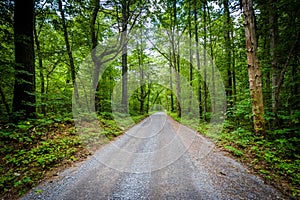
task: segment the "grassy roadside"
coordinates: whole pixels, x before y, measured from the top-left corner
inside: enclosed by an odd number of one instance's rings
[[[268,183],[273,185],[289,196],[295,199],[300,199],[300,152],[295,151],[295,146],[300,145],[296,143],[294,144],[281,139],[273,139],[265,138],[261,136],[257,136],[253,133],[241,127],[235,127],[225,120],[221,134],[211,134],[209,130],[211,129],[210,124],[202,121],[198,127],[191,127],[191,120],[182,119],[178,119],[174,113],[168,113],[171,117],[185,125],[189,126],[194,129],[197,129],[200,133],[214,141],[217,146],[223,150],[228,152],[239,161],[246,165],[256,174],[260,176]]]
[[[0,126],[0,179],[0,199],[17,199],[43,180],[55,176],[60,171],[72,165],[85,159],[91,154],[85,143],[87,140],[83,136],[78,134],[72,119],[64,116],[50,116],[32,120],[24,121],[18,124],[6,124]],[[98,118],[102,131],[97,133],[97,137],[92,136],[93,140],[98,137],[103,139],[92,142],[99,143],[98,147],[120,135],[124,132],[116,122],[106,115]],[[136,123],[147,117],[146,116],[133,116],[132,120]],[[124,129],[133,123],[123,121]]]

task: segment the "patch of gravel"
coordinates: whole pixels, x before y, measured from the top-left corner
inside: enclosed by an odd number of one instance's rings
[[[55,199],[131,199],[226,199],[287,199],[279,191],[266,184],[258,177],[251,174],[243,165],[228,157],[224,153],[215,148],[214,144],[192,130],[176,122],[162,113],[156,113],[129,130],[115,141],[104,146],[86,161],[59,174],[59,178],[45,182],[32,190],[22,198],[23,200],[40,199],[50,200]]]

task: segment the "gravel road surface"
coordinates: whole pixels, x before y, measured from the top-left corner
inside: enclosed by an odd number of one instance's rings
[[[226,153],[216,149],[214,144],[192,130],[178,123],[163,113],[157,113],[147,118],[114,141],[102,147],[86,161],[79,164],[60,173],[58,177],[42,184],[33,189],[21,199],[27,200],[36,199],[63,200],[72,199],[76,200],[85,199],[154,199],[232,199],[286,199],[281,193],[272,187],[266,184],[258,177],[250,174],[248,170],[239,163],[225,155]]]

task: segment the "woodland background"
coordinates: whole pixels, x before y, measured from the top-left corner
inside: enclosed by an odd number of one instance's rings
[[[80,64],[90,55],[98,75],[107,55],[122,55],[109,64],[105,72],[93,79],[95,90],[95,103],[98,119],[104,131],[103,133],[109,140],[123,132],[116,123],[112,114],[111,95],[118,81],[122,83],[122,112],[138,121],[155,110],[165,110],[178,121],[189,124],[188,120],[181,119],[182,112],[190,112],[181,108],[178,98],[184,89],[180,87],[180,79],[175,75],[176,71],[189,82],[198,99],[198,114],[191,113],[189,120],[196,118],[201,121],[195,128],[201,133],[214,140],[219,146],[249,166],[266,180],[282,190],[292,198],[300,198],[300,121],[300,51],[299,47],[300,27],[300,0],[244,0],[240,1],[232,0],[213,1],[209,0],[100,0],[14,0],[5,0],[0,2],[0,39],[1,43],[0,76],[0,129],[1,167],[0,190],[3,197],[15,197],[23,194],[51,172],[58,168],[80,160],[89,154],[76,132],[72,114],[72,97],[78,89],[74,85]],[[211,93],[206,85],[208,76],[213,78],[209,81],[223,81],[226,94],[226,110],[222,133],[216,136],[209,134],[210,125],[209,121],[216,105]],[[176,34],[185,37],[203,51],[197,52],[196,62],[188,62],[180,57],[180,48]],[[176,92],[154,83],[143,84],[148,79],[155,78],[160,69],[153,68],[153,63],[159,63],[168,69],[165,73],[176,82],[169,86],[175,88]],[[146,37],[137,37],[135,50],[128,50],[127,38],[135,34],[144,34],[139,29],[150,30],[156,39],[152,49],[148,49]],[[119,35],[115,49],[99,53],[93,50],[100,42],[116,35]],[[135,71],[140,75],[137,79],[139,86],[134,95],[128,96],[128,73]],[[207,64],[209,59],[213,61],[214,65],[221,73],[221,80],[214,80],[214,75],[206,76]],[[167,40],[170,47],[167,54],[160,51]],[[161,30],[168,30],[169,36],[161,34]],[[204,71],[202,76],[197,73],[199,69]],[[149,51],[156,52],[155,57]]]

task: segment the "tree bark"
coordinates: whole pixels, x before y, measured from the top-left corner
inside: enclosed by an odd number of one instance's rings
[[[78,89],[76,85],[76,72],[75,68],[74,61],[71,48],[69,41],[68,31],[67,29],[65,17],[64,11],[62,5],[62,1],[60,0],[58,0],[60,14],[61,14],[62,25],[64,34],[64,38],[68,55],[69,59],[70,67],[72,82],[74,89],[75,99],[77,104],[79,105],[79,101],[78,103],[79,98]]]
[[[179,49],[179,45],[176,45],[175,40],[175,36],[177,32],[177,15],[176,0],[173,0],[173,4],[172,11],[170,27],[171,37],[171,51],[172,51],[171,55],[172,55],[170,60],[175,71],[175,77],[176,97],[176,101],[177,117],[181,117],[181,113],[180,94],[180,66],[179,59],[180,61]]]
[[[207,98],[208,94],[207,87],[207,74],[206,70],[207,64],[207,23],[206,4],[206,0],[204,0],[203,11],[203,26],[204,36],[203,40],[204,44],[203,56],[204,62],[203,69],[204,67],[204,108],[204,119],[206,122],[206,114],[208,110],[207,105]]]
[[[90,35],[92,43],[91,52],[91,57],[93,61],[94,65],[93,78],[93,91],[91,94],[91,99],[90,97],[91,104],[94,104],[95,106],[95,111],[99,111],[100,107],[99,103],[100,101],[100,99],[98,95],[97,96],[97,91],[99,91],[99,79],[100,67],[101,63],[99,59],[96,55],[96,48],[98,44],[98,34],[96,30],[95,31],[95,26],[97,18],[98,13],[100,8],[100,4],[99,0],[93,0],[92,3],[93,7],[90,24]]]
[[[202,117],[203,112],[202,108],[202,104],[201,89],[200,72],[200,63],[199,46],[198,30],[197,13],[197,0],[194,0],[194,24],[195,34],[196,52],[196,61],[198,73],[198,86],[197,90],[198,96],[199,116],[201,119]]]
[[[140,77],[140,97],[138,99],[140,103],[140,113],[143,114],[144,114],[144,108],[145,100],[147,96],[147,94],[145,90],[145,78],[144,74],[143,59],[143,40],[142,35],[143,37],[142,30],[140,36],[140,40],[141,41],[137,41],[137,47],[138,53],[137,58],[138,56],[138,65]],[[139,43],[140,42],[140,45]]]
[[[212,113],[214,113],[216,109],[216,101],[215,94],[216,96],[215,85],[215,72],[214,63],[214,59],[213,44],[212,35],[213,34],[209,34],[210,51],[210,56],[212,64],[211,77],[212,84],[211,91],[212,110]],[[207,13],[209,22],[209,31],[210,33],[212,32],[211,28],[212,26],[210,25],[211,23],[211,19],[209,10],[207,7]]]
[[[258,48],[257,41],[256,33],[255,18],[254,13],[253,4],[252,0],[242,0],[242,2],[244,17],[245,34],[246,40],[247,61],[248,65],[248,73],[250,89],[250,96],[251,100],[253,117],[254,127],[255,132],[258,134],[265,135],[265,128],[264,109],[262,89],[261,76],[260,67],[257,52],[257,46]]]
[[[151,87],[152,87],[151,83],[149,84],[148,85],[148,93],[147,104],[146,108],[148,114],[149,113],[150,105],[150,101]],[[150,78],[148,75],[148,80]]]
[[[0,88],[0,93],[2,100],[3,103],[5,107],[7,114],[10,115],[10,109],[5,97],[5,95],[1,87]]]
[[[224,6],[225,22],[224,20],[224,30],[225,48],[226,59],[227,77],[226,91],[227,99],[227,106],[232,107],[232,80],[231,61],[231,48],[230,27],[230,23],[231,23],[229,7],[228,2],[229,4],[228,0],[224,0],[223,2]]]
[[[12,109],[15,114],[14,121],[25,119],[30,117],[35,118],[36,116],[36,106],[35,83],[35,75],[34,52],[34,41],[33,37],[34,15],[34,1],[32,0],[25,1],[21,0],[15,0],[14,25],[15,59],[15,78],[13,104]]]
[[[278,108],[274,107],[278,105],[274,102],[278,101],[278,100],[275,93],[276,93],[279,69],[279,63],[277,51],[278,45],[279,36],[278,33],[278,16],[277,11],[276,0],[269,0],[269,22],[270,28],[269,33],[270,31],[270,55],[271,59],[272,77],[272,109],[275,114]]]
[[[122,0],[122,4],[121,2],[122,8],[122,33],[121,37],[122,47],[122,98],[121,102],[122,106],[122,111],[126,113],[128,113],[128,75],[127,56],[127,36],[128,32],[127,32],[129,13],[129,2],[128,4],[127,0]]]
[[[236,76],[235,61],[235,49],[233,44],[231,48],[232,54],[232,75],[231,73],[232,77],[232,92],[233,98],[232,96],[233,104],[236,102]],[[231,28],[231,38],[233,38],[233,31]]]
[[[192,56],[193,58],[192,45],[192,35],[191,18],[191,0],[189,0],[188,3],[188,20],[189,36],[189,80],[190,88],[194,87],[193,86],[193,61]],[[192,90],[190,93],[189,99],[189,103],[188,112],[191,112],[192,100]]]
[[[170,60],[169,72],[170,74],[170,92],[171,92],[170,96],[171,112],[174,112],[174,104],[173,89],[173,81],[172,74],[173,76],[172,69],[172,64]],[[171,57],[171,52],[170,54],[170,59]]]
[[[37,31],[36,28],[36,24],[34,23],[34,38],[37,52],[38,58],[39,70],[40,82],[41,80],[40,86],[41,100],[41,104],[40,108],[43,115],[46,115],[46,111],[45,96],[45,82],[44,71],[42,55],[41,53],[40,44]],[[36,20],[33,21],[35,22]]]
[[[176,103],[177,109],[177,117],[179,117],[180,118],[182,113],[181,106],[181,94],[180,77],[180,49],[178,45],[177,52],[177,60],[176,62],[177,66],[177,73],[175,75],[176,81],[175,79],[176,85],[176,95],[177,99]],[[176,60],[176,57],[175,59]]]

